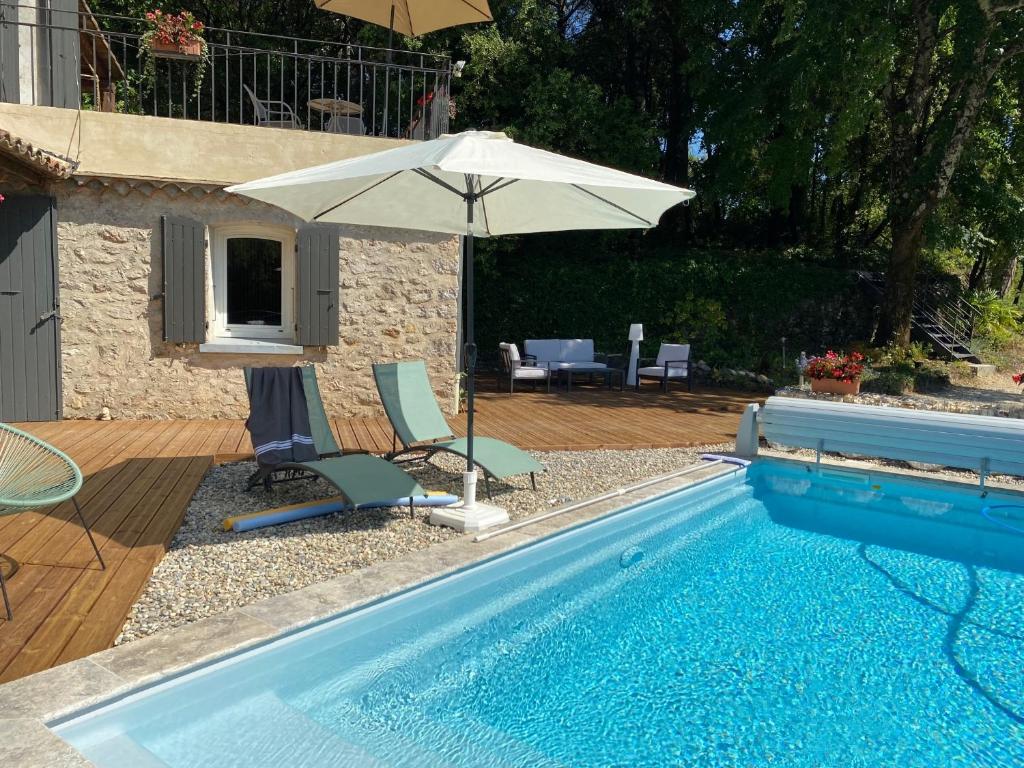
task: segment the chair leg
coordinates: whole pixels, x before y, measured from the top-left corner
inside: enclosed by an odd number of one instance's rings
[[[536,483],[535,473],[531,471],[530,476],[533,491],[536,492],[537,488]]]
[[[491,491],[491,488],[489,476],[485,470],[484,475],[485,483],[485,487],[488,499],[491,500],[493,499]]]
[[[8,621],[13,621],[13,615],[4,578],[1,570],[0,572],[0,591],[2,594],[4,604],[6,611]]]
[[[96,555],[97,559],[101,565],[101,569],[105,570],[105,563],[101,555],[98,547],[94,539],[90,529],[83,515],[76,498],[72,497],[72,501],[77,514],[83,526]]]

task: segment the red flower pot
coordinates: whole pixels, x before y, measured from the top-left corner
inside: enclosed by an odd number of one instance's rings
[[[200,58],[202,54],[202,42],[198,41],[186,44],[181,44],[175,41],[165,42],[155,39],[149,42],[150,49],[154,56],[194,58]]]
[[[821,379],[811,378],[811,388],[813,392],[825,393],[841,395],[855,395],[859,394],[861,381],[859,379],[851,381],[845,381],[833,379]]]

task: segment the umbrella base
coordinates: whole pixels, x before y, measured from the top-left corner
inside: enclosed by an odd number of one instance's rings
[[[451,527],[463,533],[477,532],[511,521],[505,508],[481,502],[475,500],[476,472],[465,472],[464,477],[464,493],[465,499],[463,504],[437,508],[432,511],[429,520],[431,524]]]

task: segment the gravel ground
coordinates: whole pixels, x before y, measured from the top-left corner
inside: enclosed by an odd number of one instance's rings
[[[117,643],[119,644],[300,588],[458,536],[454,530],[428,525],[429,510],[421,507],[411,519],[407,509],[377,509],[337,514],[241,533],[224,533],[221,523],[225,517],[333,495],[331,487],[321,481],[278,484],[270,494],[260,488],[247,493],[242,489],[256,465],[245,462],[211,468],[190,504],[181,527],[128,618]],[[732,449],[728,446],[710,446],[701,448],[537,453],[549,471],[538,476],[538,492],[531,491],[528,477],[512,477],[508,483],[492,482],[495,502],[507,508],[513,520],[692,464],[702,452]],[[455,457],[440,455],[433,460],[437,466],[418,464],[406,466],[425,488],[460,494],[462,464]],[[484,495],[482,481],[477,492]]]

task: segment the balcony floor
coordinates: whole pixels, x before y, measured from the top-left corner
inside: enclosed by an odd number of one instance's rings
[[[69,503],[52,510],[0,517],[0,551],[22,563],[8,585],[15,617],[11,622],[0,620],[0,683],[11,680],[111,647],[128,613],[169,546],[197,487],[213,463],[251,457],[250,442],[242,421],[226,420],[163,421],[70,421],[19,425],[69,453],[87,477],[78,497],[106,561],[108,570],[100,570],[82,530],[72,519]],[[518,393],[512,396],[490,392],[478,395],[477,433],[501,438],[529,450],[577,450],[686,447],[732,441],[743,405],[757,398],[749,394],[712,390],[663,394],[651,387],[642,394],[579,387],[572,394]],[[385,418],[333,419],[335,433],[343,450],[380,452],[391,448],[391,435]],[[455,433],[464,434],[465,414],[451,421]]]

